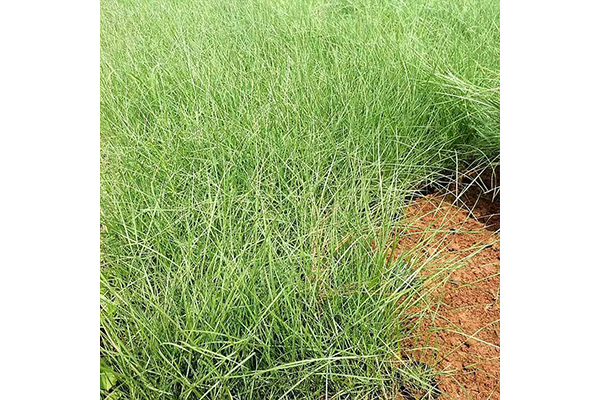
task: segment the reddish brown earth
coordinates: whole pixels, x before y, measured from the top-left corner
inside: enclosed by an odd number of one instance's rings
[[[398,242],[389,255],[395,259],[401,257],[409,261],[415,268],[421,268],[421,276],[426,278],[429,304],[424,317],[414,318],[418,323],[411,337],[407,342],[404,357],[426,364],[440,373],[436,381],[442,394],[440,398],[477,400],[482,399],[499,400],[500,348],[500,312],[499,275],[500,259],[499,202],[489,201],[489,193],[483,196],[476,190],[468,189],[461,196],[432,194],[419,199],[408,207],[402,231],[397,234]]]

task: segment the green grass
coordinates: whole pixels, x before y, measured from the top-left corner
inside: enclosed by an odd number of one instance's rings
[[[403,263],[386,263],[383,249],[407,200],[423,185],[432,184],[460,163],[499,156],[499,5],[497,0],[359,0],[183,1],[101,0],[101,225],[101,347],[103,396],[113,399],[321,399],[390,398],[404,386],[426,387],[432,383],[423,369],[399,360],[400,342],[410,329],[408,308],[421,301],[417,273]]]

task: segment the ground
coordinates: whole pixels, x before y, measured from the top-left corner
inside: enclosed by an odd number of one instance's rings
[[[439,390],[449,399],[499,399],[500,349],[500,268],[499,201],[491,201],[478,193],[474,186],[458,197],[448,194],[433,193],[417,200],[407,208],[403,228],[391,254],[391,259],[404,258],[410,261],[428,281],[429,308],[415,311],[420,318],[415,318],[417,325],[408,341],[404,357],[427,365],[441,373],[437,379]]]

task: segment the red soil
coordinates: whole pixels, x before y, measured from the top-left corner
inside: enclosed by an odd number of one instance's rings
[[[437,380],[443,398],[476,400],[481,399],[499,400],[500,348],[500,321],[499,270],[500,258],[499,205],[468,190],[458,201],[455,196],[431,195],[421,198],[408,207],[403,231],[399,235],[399,242],[390,254],[394,259],[401,257],[411,261],[412,265],[422,268],[421,276],[431,278],[426,286],[429,292],[430,307],[426,312],[426,317],[418,319],[419,323],[407,345],[411,350],[405,352],[404,356],[428,365],[441,373]]]

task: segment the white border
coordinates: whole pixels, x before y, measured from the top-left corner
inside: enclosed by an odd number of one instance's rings
[[[0,8],[0,34],[1,120],[0,169],[2,177],[2,191],[0,198],[2,288],[0,292],[1,316],[1,397],[5,399],[99,399],[99,127],[99,3],[92,1],[41,2],[4,2]]]
[[[599,353],[595,320],[599,314],[597,296],[600,277],[598,256],[592,253],[598,246],[598,167],[599,100],[599,30],[597,1],[507,1],[501,2],[501,153],[502,159],[501,332],[501,395],[503,399],[589,399],[598,397],[597,378]]]

